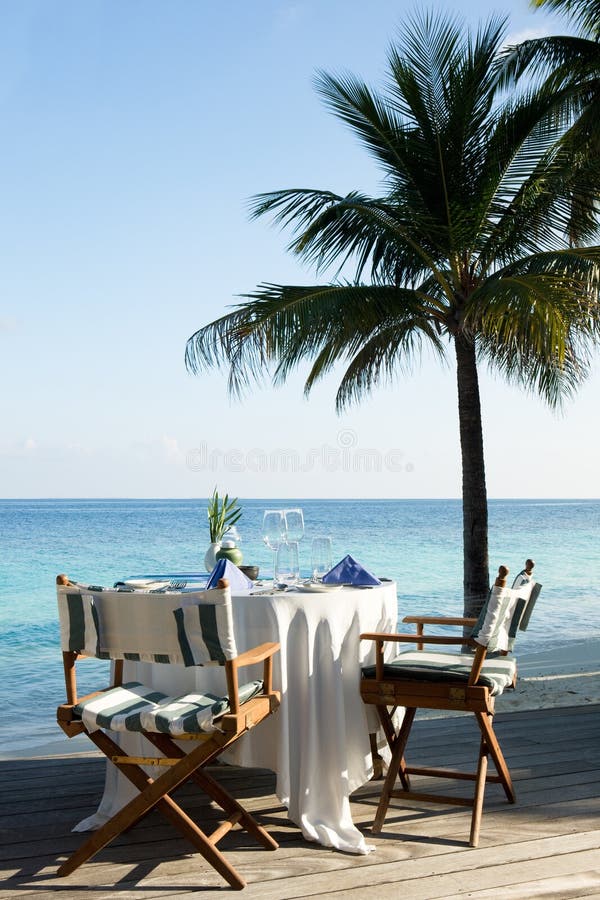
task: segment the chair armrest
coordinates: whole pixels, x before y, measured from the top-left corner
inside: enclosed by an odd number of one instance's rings
[[[430,624],[472,626],[478,621],[475,617],[454,617],[432,616],[414,616],[406,616],[401,620],[405,623]]]
[[[258,663],[264,662],[263,672],[264,690],[265,695],[271,694],[273,690],[272,684],[273,658],[274,654],[280,650],[280,643],[265,643],[248,650],[233,659],[226,661],[225,666],[228,691],[231,711],[234,716],[240,712],[238,670],[242,667]]]
[[[262,661],[272,656],[281,649],[279,643],[271,642],[273,643],[265,643],[239,654],[232,662],[238,667],[254,664]]]
[[[364,633],[360,635],[360,640],[372,640],[379,642],[425,643],[455,645],[468,645],[474,647],[479,646],[471,637],[455,637],[440,635],[424,635],[397,633]]]
[[[474,626],[477,620],[476,618],[466,617],[427,616],[412,615],[404,617],[402,621],[406,623],[416,623],[417,627],[416,632],[418,636],[423,635],[423,624],[447,625]],[[417,645],[418,650],[423,650],[423,642],[419,641]]]

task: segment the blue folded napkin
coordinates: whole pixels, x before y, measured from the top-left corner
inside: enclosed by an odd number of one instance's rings
[[[322,578],[323,584],[347,584],[361,586],[371,586],[380,585],[381,581],[369,572],[351,556],[347,555]]]
[[[219,559],[211,573],[206,588],[208,589],[217,587],[219,579],[224,578],[228,579],[230,586],[232,592],[239,591],[247,591],[253,587],[253,582],[245,576],[243,572],[229,560],[225,559]]]

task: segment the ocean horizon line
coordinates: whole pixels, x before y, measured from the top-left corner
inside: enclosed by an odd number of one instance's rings
[[[318,496],[302,497],[295,495],[261,496],[248,496],[240,494],[236,497],[243,501],[281,502],[290,500],[308,502],[386,502],[395,503],[404,502],[408,503],[421,502],[462,502],[462,497],[322,497]],[[103,496],[46,496],[16,497],[0,497],[0,502],[55,502],[59,501],[72,502],[126,501],[159,502],[190,502],[205,501],[209,495],[202,494],[194,497],[188,496],[129,496],[125,495]],[[487,497],[488,502],[530,503],[535,502],[600,502],[600,497],[554,496],[536,496],[526,497],[504,496]],[[231,496],[235,492],[226,492]]]

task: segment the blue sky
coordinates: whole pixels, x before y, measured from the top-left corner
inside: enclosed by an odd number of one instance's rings
[[[295,186],[374,190],[378,175],[369,157],[323,106],[313,87],[314,71],[347,69],[381,84],[387,46],[414,5],[380,0],[190,2],[146,0],[24,0],[0,5],[0,101],[4,133],[2,160],[0,358],[3,380],[0,444],[0,497],[206,497],[214,485],[244,497],[460,497],[460,469],[454,372],[425,359],[421,369],[338,418],[333,409],[336,381],[330,378],[305,401],[300,374],[281,389],[256,389],[242,404],[228,401],[224,374],[188,375],[183,360],[186,338],[262,281],[307,282],[312,275],[285,252],[287,239],[264,220],[250,223],[246,203],[255,192]],[[598,369],[562,416],[482,373],[489,496],[599,496],[597,398]],[[510,38],[567,30],[560,20],[529,9],[526,0],[510,0]],[[495,10],[475,3],[455,2],[443,5],[473,23]]]

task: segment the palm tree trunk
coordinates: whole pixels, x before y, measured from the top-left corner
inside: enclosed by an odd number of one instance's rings
[[[459,333],[455,337],[460,437],[462,464],[464,591],[464,614],[468,616],[478,615],[489,590],[488,529],[488,515],[480,399],[475,347],[474,342]]]

